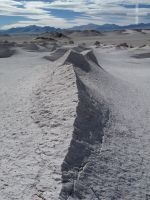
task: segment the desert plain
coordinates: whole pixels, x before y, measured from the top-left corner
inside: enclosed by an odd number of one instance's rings
[[[0,200],[117,200],[150,200],[150,194],[150,30],[123,30],[110,32],[86,31],[65,31],[61,33],[45,33],[38,35],[30,35],[0,36]]]

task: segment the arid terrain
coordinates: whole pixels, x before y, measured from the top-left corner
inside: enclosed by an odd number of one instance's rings
[[[0,200],[117,200],[150,200],[150,194],[150,30],[124,30],[111,32],[85,31],[66,31],[62,33],[47,33],[36,35],[0,36],[0,163]]]

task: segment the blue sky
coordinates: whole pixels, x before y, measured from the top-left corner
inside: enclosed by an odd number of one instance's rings
[[[32,25],[47,26],[51,26],[63,28],[66,28],[74,26],[92,23],[98,24],[113,23],[120,25],[135,24],[133,23],[137,22],[136,14],[138,11],[138,17],[139,23],[146,23],[150,22],[150,0],[141,0],[143,1],[135,0],[0,0],[0,29],[5,29],[13,27],[18,27]],[[139,3],[139,8],[137,11],[135,8],[136,3]]]

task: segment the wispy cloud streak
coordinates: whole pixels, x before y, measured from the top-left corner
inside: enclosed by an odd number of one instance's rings
[[[44,26],[46,25],[58,27],[70,27],[75,25],[79,25],[91,23],[101,24],[106,23],[115,23],[121,25],[135,23],[135,16],[136,12],[135,7],[137,0],[78,0],[47,0],[23,0],[25,1],[17,0],[0,0],[0,16],[16,16],[25,17],[26,20],[22,21],[18,21],[17,19],[15,23],[10,24],[6,22],[6,24],[1,28],[6,28],[34,24]],[[150,4],[149,0],[143,0],[142,3],[143,6],[139,7],[139,22],[149,22],[149,16],[147,13],[150,13]],[[69,11],[73,13],[83,13],[78,16],[76,14],[75,17],[70,19],[70,16],[66,14],[65,17],[61,15],[58,15],[58,11],[56,16],[54,10],[61,10],[67,13]],[[140,15],[140,11],[142,13],[146,13],[145,15]]]

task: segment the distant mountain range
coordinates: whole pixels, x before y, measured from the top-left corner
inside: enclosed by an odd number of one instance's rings
[[[126,29],[150,29],[150,23],[146,24],[142,23],[140,24],[136,24],[125,26],[121,26],[114,24],[107,24],[101,25],[91,24],[79,26],[76,26],[72,28],[67,29],[68,30],[72,31],[74,30],[81,31],[88,30],[105,31],[123,30]],[[0,33],[2,35],[7,35],[20,34],[39,34],[47,32],[51,32],[62,31],[67,30],[65,29],[58,29],[54,27],[46,26],[44,27],[33,25],[30,26],[22,27],[7,29],[9,30],[1,30]]]
[[[30,26],[22,27],[7,29],[9,30],[0,30],[0,34],[5,34],[3,35],[7,34],[5,35],[9,34],[7,35],[11,34],[9,35],[18,34],[39,34],[47,32],[52,32],[61,31],[61,29],[58,29],[54,27],[46,26],[44,27],[33,25]]]
[[[142,23],[138,24],[138,25],[136,24],[124,26],[120,26],[115,24],[107,24],[101,25],[91,24],[79,26],[74,27],[69,30],[78,30],[82,31],[87,30],[105,31],[123,30],[126,29],[150,29],[150,23],[146,24]]]

